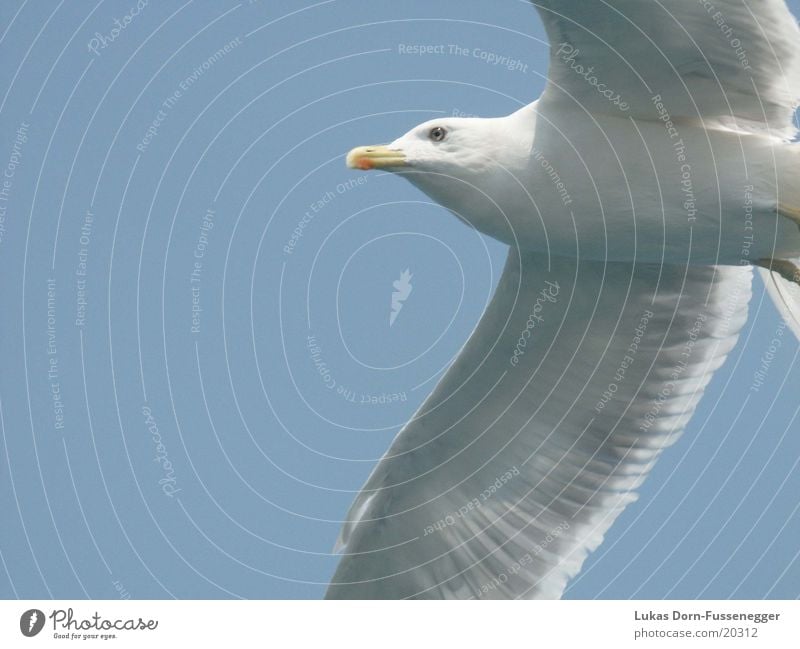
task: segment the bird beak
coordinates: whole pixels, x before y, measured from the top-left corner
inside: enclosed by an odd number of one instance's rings
[[[375,145],[373,146],[357,147],[349,152],[346,159],[346,163],[349,168],[365,170],[380,169],[389,169],[407,166],[406,156],[400,149],[392,149],[384,145]]]

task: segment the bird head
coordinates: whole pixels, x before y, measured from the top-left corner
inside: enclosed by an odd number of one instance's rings
[[[525,200],[524,175],[529,160],[532,136],[530,128],[515,129],[517,113],[503,118],[448,118],[431,120],[416,127],[389,144],[356,147],[348,153],[346,160],[349,167],[362,170],[381,170],[401,174],[425,193],[464,221],[486,234],[510,243],[509,227],[503,216],[504,207],[512,200]]]

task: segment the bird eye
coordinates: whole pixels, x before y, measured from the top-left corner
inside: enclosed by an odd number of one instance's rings
[[[447,134],[446,129],[440,126],[436,126],[430,130],[429,135],[430,139],[435,142],[440,142],[444,140]]]

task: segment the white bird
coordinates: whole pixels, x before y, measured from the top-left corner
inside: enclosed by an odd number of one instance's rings
[[[498,119],[439,119],[420,125],[387,146],[359,147],[347,156],[350,167],[396,171],[472,227],[510,245],[507,263],[492,301],[473,334],[430,397],[398,435],[353,503],[337,547],[343,554],[326,596],[332,598],[558,598],[636,492],[661,452],[679,439],[714,371],[723,364],[747,318],[753,266],[759,266],[780,311],[800,337],[800,228],[800,145],[790,143],[800,86],[800,30],[783,0],[535,0],[551,45],[549,78],[543,96],[517,113]]]

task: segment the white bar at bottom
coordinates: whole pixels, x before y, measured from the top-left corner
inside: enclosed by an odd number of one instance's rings
[[[522,649],[558,646],[581,647],[728,647],[743,646],[776,649],[800,646],[800,601],[574,601],[456,602],[186,601],[81,601],[46,601],[0,601],[0,648],[60,646],[168,647],[224,645],[225,649],[252,647],[324,647],[332,645],[358,649],[409,649],[434,646],[474,648],[513,645]]]

